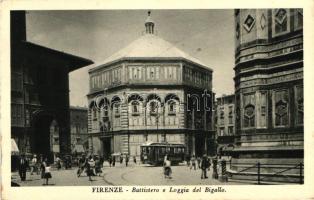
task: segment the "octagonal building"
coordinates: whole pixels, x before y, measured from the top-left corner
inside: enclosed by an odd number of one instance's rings
[[[121,153],[136,156],[140,156],[140,145],[146,142],[157,142],[180,143],[185,144],[187,149],[186,154],[200,156],[205,153],[213,154],[213,120],[211,108],[213,98],[212,89],[212,70],[200,61],[177,48],[154,34],[155,23],[151,20],[150,11],[145,22],[146,33],[136,40],[101,63],[89,70],[90,90],[87,96],[89,105],[88,118],[88,131],[90,135],[90,149],[92,153],[106,157],[113,153]]]

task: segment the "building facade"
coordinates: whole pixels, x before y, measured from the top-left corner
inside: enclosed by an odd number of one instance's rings
[[[86,153],[89,147],[88,145],[89,143],[89,136],[87,130],[87,126],[88,118],[87,116],[88,110],[86,107],[70,106],[70,117],[71,137],[71,153],[74,154],[79,154]]]
[[[69,84],[68,73],[76,69],[92,64],[92,61],[82,58],[61,52],[26,41],[26,22],[25,11],[12,11],[11,14],[11,137],[17,144],[20,152],[41,154],[48,157],[51,160],[56,153],[70,153],[70,147]]]
[[[212,101],[212,70],[200,62],[154,34],[155,24],[149,15],[145,23],[146,34],[112,56],[89,71],[90,77],[90,92],[88,96],[89,107],[88,118],[88,131],[92,136],[91,149],[94,153],[106,156],[112,153],[120,153],[140,156],[140,145],[146,142],[158,142],[181,143],[186,144],[187,149],[186,153],[200,155],[209,151],[208,147],[212,140],[213,128],[211,107]]]
[[[255,164],[259,161],[261,164],[286,165],[296,165],[303,162],[304,152],[303,105],[303,9],[284,9],[240,9],[235,10],[235,39],[236,43],[235,60],[235,98],[236,120],[236,147],[233,152],[234,163],[233,170],[240,170],[244,167],[237,163]],[[280,169],[275,167],[262,170],[271,173]],[[288,174],[297,174],[299,169],[287,171]]]
[[[216,138],[218,146],[217,149],[217,154],[220,155],[229,155],[231,150],[233,150],[234,146],[235,128],[235,96],[233,95],[223,95],[222,97],[218,97],[216,100],[216,119],[217,117],[216,124]]]

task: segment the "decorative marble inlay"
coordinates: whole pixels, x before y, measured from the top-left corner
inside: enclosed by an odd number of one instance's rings
[[[283,24],[283,23],[287,17],[287,11],[284,9],[278,9],[277,13],[275,15],[275,19],[277,23],[282,24]]]
[[[260,24],[262,31],[266,26],[266,18],[264,14],[265,13],[263,13],[260,20]]]
[[[302,15],[303,17],[303,9],[297,9],[298,13]]]
[[[246,18],[243,25],[247,32],[250,32],[253,27],[255,23],[255,19],[249,14]]]

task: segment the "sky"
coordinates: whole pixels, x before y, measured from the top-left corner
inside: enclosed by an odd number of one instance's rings
[[[143,35],[145,28],[144,23],[147,17],[147,10],[72,10],[66,11],[27,11],[26,17],[27,29],[27,40],[47,47],[89,59],[97,63],[104,60],[133,41],[137,39]],[[234,33],[234,23],[233,10],[208,10],[151,10],[151,16],[155,23],[155,31],[158,36],[171,43],[180,49],[201,61],[213,70],[213,90],[218,97],[224,94],[230,94],[234,92],[234,84],[233,80],[234,74],[234,54],[235,50]],[[88,70],[94,66],[88,66],[69,73],[70,97],[70,104],[73,106],[87,106],[87,95],[89,91],[89,79]]]

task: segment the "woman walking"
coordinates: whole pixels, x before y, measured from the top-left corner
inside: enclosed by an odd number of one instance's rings
[[[89,177],[89,181],[92,181],[92,178],[90,177],[94,175],[95,161],[94,161],[92,156],[89,156],[89,158],[87,164],[87,176]]]
[[[40,167],[41,171],[41,178],[44,179],[45,171],[46,166],[47,168],[47,158],[45,158],[42,162]]]
[[[169,178],[169,179],[173,178],[171,176],[172,172],[171,167],[171,162],[166,154],[164,164],[164,172],[165,178]]]
[[[46,181],[46,185],[48,185],[48,182],[51,177],[52,179],[52,176],[50,170],[51,168],[49,164],[47,162],[46,168],[45,166],[44,178]]]
[[[195,171],[196,169],[196,159],[194,154],[191,159],[191,162],[190,171],[193,167]]]

